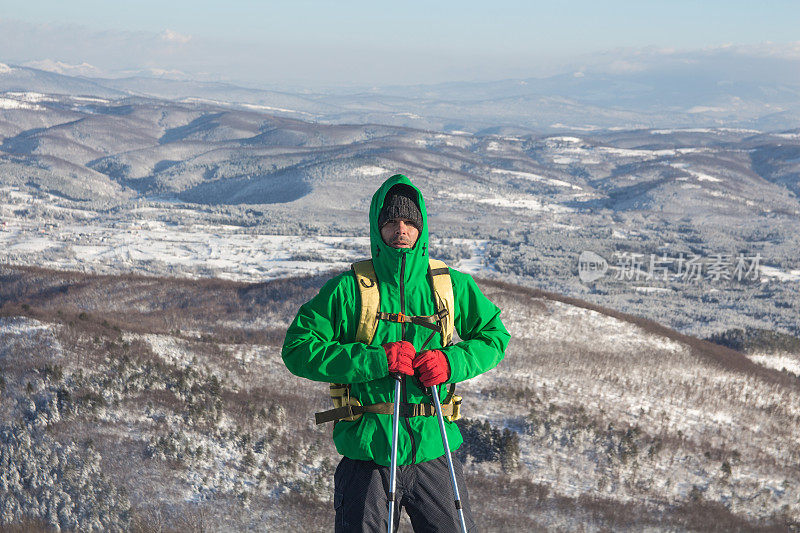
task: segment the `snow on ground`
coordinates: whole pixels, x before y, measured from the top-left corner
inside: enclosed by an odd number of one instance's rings
[[[0,109],[19,109],[40,110],[45,109],[41,106],[17,99],[11,98],[0,97]]]
[[[486,240],[462,239],[449,239],[452,244],[458,246],[469,246],[471,257],[467,259],[463,258],[450,265],[462,272],[474,275],[478,275],[483,274],[489,271],[496,271],[493,267],[488,266],[486,259],[486,248],[490,241]]]
[[[49,101],[53,100],[53,96],[40,93],[36,92],[29,92],[10,91],[3,93],[7,96],[20,101],[31,103],[38,103],[44,101]]]
[[[721,198],[728,200],[732,200],[737,201],[751,207],[755,207],[760,208],[759,203],[729,193],[715,190],[707,190],[703,192],[706,194],[706,195]],[[763,209],[764,212],[769,212],[769,209]]]
[[[554,185],[556,186],[570,188],[578,190],[583,190],[581,187],[562,180],[548,178],[532,173],[527,172],[498,169],[492,169],[491,173],[513,176]]]
[[[367,165],[356,168],[356,172],[365,176],[378,176],[387,174],[390,172],[385,169],[379,166],[371,165]]]
[[[706,151],[704,148],[692,148],[658,149],[654,150],[640,149],[620,148],[609,146],[594,146],[583,144],[580,139],[573,137],[553,137],[546,140],[548,152],[554,164],[565,165],[576,164],[597,165],[605,163],[613,163],[628,158],[640,161],[648,161],[663,157],[667,157],[690,153]]]
[[[546,301],[547,314],[536,317],[520,313],[507,313],[503,319],[505,324],[514,337],[532,339],[538,342],[556,344],[565,342],[576,343],[587,338],[587,331],[603,331],[603,336],[590,335],[592,347],[595,351],[607,351],[611,353],[627,350],[632,353],[641,352],[649,346],[672,352],[685,352],[686,346],[668,338],[645,332],[640,328],[618,319],[598,312],[555,301]]]
[[[760,273],[762,277],[773,278],[786,282],[800,281],[800,269],[795,270],[791,270],[788,272],[783,271],[775,267],[760,265]]]
[[[710,106],[694,106],[687,110],[687,113],[695,114],[696,113],[719,112],[723,112],[727,111],[726,108]]]
[[[489,151],[501,151],[505,148],[499,143],[495,141],[490,141],[487,145],[486,149]]]
[[[158,220],[141,218],[145,212],[151,217],[157,216],[159,209],[143,208],[130,211],[125,220],[86,219],[84,211],[74,218],[51,223],[16,215],[16,208],[20,206],[39,206],[47,200],[19,195],[1,195],[0,208],[4,226],[0,226],[0,262],[102,273],[143,273],[184,277],[211,277],[250,282],[348,269],[352,262],[367,257],[369,253],[369,237],[280,235],[265,234],[237,226],[196,224],[175,225]],[[454,263],[453,267],[477,274],[483,269],[486,241],[463,239],[456,244],[470,247],[471,258]]]
[[[515,209],[523,209],[540,212],[566,213],[575,211],[573,209],[556,204],[546,203],[535,197],[530,195],[519,194],[513,195],[497,195],[490,197],[482,198],[478,198],[476,194],[445,191],[439,191],[440,195],[461,200],[465,200],[489,205],[497,207],[503,207]]]
[[[694,153],[702,151],[704,149],[696,148],[658,149],[656,150],[620,148],[603,146],[599,146],[595,148],[597,151],[606,155],[617,157],[628,157],[639,158],[646,160],[667,156],[673,156],[683,154]]]
[[[230,102],[196,97],[188,97],[180,100],[181,102],[192,103],[209,104],[227,107],[240,107],[257,111],[262,110],[272,112],[280,112],[309,116],[313,116],[311,113],[295,110],[255,104]]]
[[[770,136],[788,139],[800,139],[800,133],[770,133]]]
[[[102,104],[106,104],[111,102],[111,100],[105,98],[89,96],[70,96],[70,99],[77,102],[81,102]]]
[[[516,195],[512,196],[497,196],[489,198],[482,198],[477,200],[478,202],[498,207],[506,207],[516,209],[523,209],[532,211],[565,212],[571,212],[571,208],[566,207],[555,204],[551,204],[545,203],[538,199],[531,196]]]
[[[23,357],[30,357],[31,350],[35,347],[37,357],[47,357],[51,359],[57,359],[64,356],[63,347],[56,337],[57,325],[43,323],[35,319],[24,317],[0,317],[0,361],[9,362],[8,358]]]
[[[175,364],[179,366],[188,366],[194,356],[191,343],[173,336],[152,334],[140,335],[126,333],[122,336],[125,340],[130,341],[139,338],[147,342],[155,353],[167,361]]]
[[[722,182],[723,180],[705,173],[700,172],[692,169],[688,164],[682,163],[678,163],[670,166],[682,170],[688,173],[694,177],[699,181]]]
[[[652,130],[649,132],[653,135],[669,135],[677,133],[715,133],[716,129],[702,128],[688,128],[684,129],[664,129]]]
[[[778,370],[786,370],[800,376],[800,354],[782,353],[776,354],[756,353],[747,356],[756,363],[766,367]]]
[[[555,136],[547,138],[548,144],[550,144],[549,141],[553,141],[557,143],[579,143],[583,141],[579,138],[570,136]]]
[[[699,180],[697,181],[702,181],[721,182],[722,180],[718,178],[711,176],[710,175],[697,172],[690,172]]]
[[[755,134],[762,133],[762,131],[758,130],[742,128],[729,128],[719,127],[717,128],[688,128],[666,129],[661,129],[651,130],[649,134],[656,135],[669,135],[677,133],[713,133],[717,134],[724,133],[734,133]]]
[[[564,129],[576,131],[580,131],[587,132],[596,131],[602,129],[597,126],[591,125],[569,125],[562,123],[553,123],[548,127],[555,129]]]
[[[43,323],[35,319],[24,317],[0,317],[0,328],[4,334],[18,336],[27,336],[50,331],[54,327],[50,324]]]
[[[637,292],[647,293],[670,292],[674,290],[670,288],[660,287],[640,286],[642,287],[632,287]]]

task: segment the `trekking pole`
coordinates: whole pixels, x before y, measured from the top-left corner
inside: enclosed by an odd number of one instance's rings
[[[392,443],[390,465],[390,483],[388,496],[389,504],[389,512],[388,533],[392,533],[394,524],[395,504],[396,475],[397,463],[397,449],[399,433],[400,403],[401,377],[395,374],[394,406],[392,434]]]
[[[441,405],[438,393],[438,386],[433,385],[429,388],[432,395],[441,433],[443,444],[445,451],[454,493],[454,498],[455,506],[458,511],[462,533],[467,533],[466,526],[454,469],[450,450],[445,428],[444,419],[441,408]]]

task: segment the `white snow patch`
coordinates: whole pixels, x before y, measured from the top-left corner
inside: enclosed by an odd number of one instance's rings
[[[494,141],[490,141],[487,145],[486,149],[490,151],[501,151],[503,148],[498,142]]]
[[[665,135],[677,133],[719,133],[723,132],[728,133],[761,133],[761,131],[759,130],[743,128],[728,128],[723,127],[719,128],[689,128],[663,129],[651,130],[650,133],[657,135]],[[721,108],[715,108],[721,110]]]
[[[244,104],[240,104],[243,108],[258,110],[275,111],[289,113],[304,115],[308,116],[312,116],[311,113],[295,110],[264,105],[243,103]]]
[[[657,135],[667,135],[677,133],[712,133],[716,131],[714,129],[706,128],[687,128],[685,129],[665,129],[651,130],[650,134]]]
[[[589,125],[576,126],[574,125],[567,125],[563,123],[554,123],[549,126],[555,129],[555,128],[567,130],[578,131],[595,131],[601,128],[597,127],[599,126]]]
[[[750,200],[724,192],[713,190],[707,190],[703,192],[709,196],[711,196],[726,199],[726,200],[737,201],[751,207],[759,207],[757,203],[751,200]],[[764,209],[764,211],[769,212],[769,209]]]
[[[684,171],[690,174],[694,177],[699,181],[722,182],[723,180],[705,173],[694,170],[686,163],[677,163],[670,166]]]
[[[28,102],[22,101],[16,99],[0,97],[0,109],[20,109],[39,110],[43,109],[43,107]]]
[[[711,176],[707,174],[699,173],[700,172],[696,173],[692,172],[696,177],[698,181],[702,181],[721,182],[722,180],[718,178]]]
[[[523,178],[535,181],[546,183],[557,186],[575,189],[576,190],[583,190],[581,187],[562,180],[548,178],[533,173],[500,169],[492,169],[492,173],[509,175]]]
[[[70,98],[74,101],[79,102],[98,103],[105,104],[111,102],[111,100],[105,98],[86,96],[71,96]]]
[[[760,265],[759,270],[762,277],[766,277],[775,278],[780,281],[800,281],[800,269],[794,270],[790,270],[788,273],[777,268],[764,265]]]
[[[75,76],[100,76],[103,72],[89,63],[84,62],[80,64],[71,64],[50,59],[24,62],[24,66],[64,75]]]
[[[570,136],[554,136],[552,137],[547,137],[547,141],[549,145],[551,140],[559,143],[578,143],[582,142],[582,139],[576,137]]]
[[[0,74],[4,74],[12,71],[15,70],[8,65],[3,63],[0,63]]]
[[[188,103],[204,103],[223,106],[239,106],[247,109],[283,112],[309,116],[313,116],[312,114],[307,112],[258,104],[243,103],[224,101],[209,99],[194,97],[188,97],[181,100],[180,101]]]
[[[188,365],[194,355],[191,345],[187,342],[173,336],[152,334],[137,336],[146,341],[151,347],[154,353],[172,362],[182,365]],[[128,333],[126,340],[130,340],[137,337]]]
[[[362,166],[356,169],[357,172],[365,176],[377,176],[382,175],[388,173],[387,170],[379,166],[369,165],[365,165],[367,166]]]
[[[715,112],[723,112],[727,110],[721,107],[707,106],[695,106],[687,110],[687,113],[698,114],[698,113]]]
[[[486,253],[486,248],[489,242],[488,240],[454,238],[448,239],[438,239],[434,238],[430,243],[435,246],[443,246],[449,243],[459,246],[465,246],[469,247],[470,253],[470,258],[462,258],[453,263],[447,263],[452,267],[456,268],[462,272],[472,274],[479,274],[484,273],[488,270],[495,270],[488,266],[485,259]]]
[[[553,157],[553,159],[554,164],[567,165],[572,164],[578,162],[578,159],[570,157],[562,156],[557,156]]]
[[[560,212],[565,213],[573,210],[566,207],[553,204],[547,204],[536,198],[520,196],[515,197],[499,196],[498,197],[482,198],[477,200],[478,202],[499,207],[507,207],[517,209],[525,209],[535,211]]]
[[[454,192],[448,191],[440,191],[439,193],[441,196],[453,198],[461,200],[474,200],[476,197],[476,195],[471,193]]]
[[[36,92],[7,92],[6,95],[19,100],[32,103],[37,103],[46,100],[51,100],[51,98],[44,94]]]
[[[33,318],[21,317],[0,317],[0,328],[2,328],[3,333],[17,335],[29,335],[35,333],[45,332],[51,330],[53,326],[41,322]]]
[[[747,356],[753,361],[763,366],[778,370],[786,370],[800,376],[800,354],[783,353],[775,354],[762,354],[756,353]]]
[[[662,287],[639,286],[641,287],[633,287],[636,292],[648,293],[671,292],[673,289]]]

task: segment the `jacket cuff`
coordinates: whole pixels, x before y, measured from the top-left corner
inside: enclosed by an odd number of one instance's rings
[[[447,348],[441,348],[440,350],[444,355],[448,363],[449,369],[449,374],[448,379],[443,383],[457,383],[463,380],[458,377],[463,375],[463,370],[462,365],[458,364],[462,361],[457,357],[451,357],[448,353]]]
[[[369,370],[371,379],[379,379],[389,374],[388,361],[386,354],[386,352],[382,346],[368,346],[369,354],[368,353]]]

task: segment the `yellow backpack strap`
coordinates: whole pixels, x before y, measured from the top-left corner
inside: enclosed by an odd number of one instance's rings
[[[451,278],[449,270],[446,264],[442,261],[433,259],[429,259],[429,270],[437,313],[439,313],[442,321],[442,345],[446,346],[450,344],[452,340],[454,329],[454,297]]]
[[[360,316],[355,341],[368,344],[372,341],[377,327],[380,298],[376,274],[371,260],[365,260],[352,264],[352,269],[356,278],[356,282],[360,291],[361,301]]]

